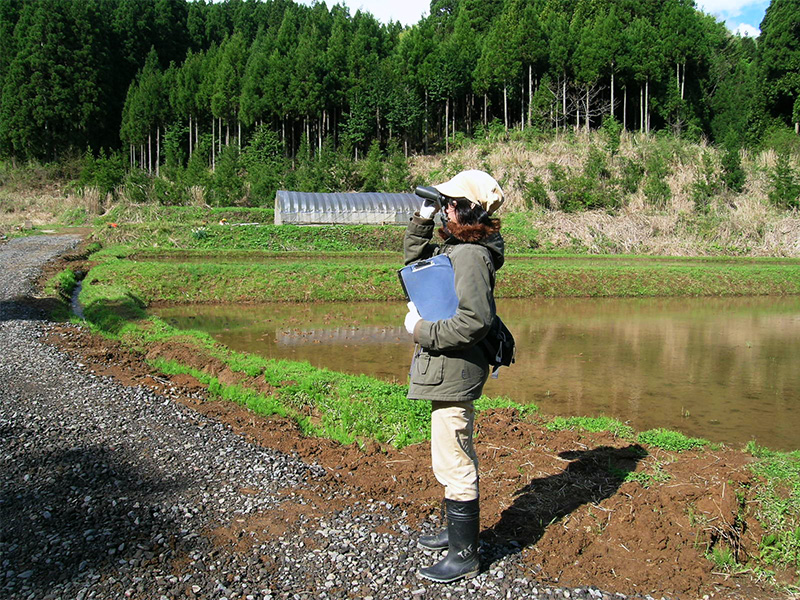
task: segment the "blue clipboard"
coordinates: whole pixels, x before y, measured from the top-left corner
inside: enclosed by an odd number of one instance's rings
[[[424,320],[433,321],[448,319],[455,315],[458,305],[458,298],[456,294],[454,279],[454,270],[448,255],[441,254],[408,265],[398,271],[400,281],[407,298],[414,303],[420,315]]]

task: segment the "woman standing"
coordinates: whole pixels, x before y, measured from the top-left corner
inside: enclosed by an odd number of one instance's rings
[[[493,177],[482,171],[463,171],[447,182],[434,186],[443,197],[442,205],[444,226],[438,231],[443,243],[433,244],[434,216],[439,207],[429,199],[425,201],[408,226],[404,241],[404,256],[406,264],[438,254],[448,254],[454,269],[458,309],[451,318],[434,322],[423,320],[411,302],[404,324],[418,346],[412,366],[408,398],[432,400],[431,435],[432,468],[437,479],[443,486],[447,519],[447,529],[433,536],[422,536],[418,543],[425,548],[435,550],[449,549],[446,557],[435,565],[420,569],[420,576],[439,582],[448,582],[476,576],[480,569],[478,546],[479,520],[478,463],[473,444],[474,412],[473,401],[480,397],[489,372],[488,359],[479,342],[486,336],[496,312],[493,294],[496,270],[504,263],[504,242],[499,233],[500,221],[490,217],[504,201],[503,191]]]

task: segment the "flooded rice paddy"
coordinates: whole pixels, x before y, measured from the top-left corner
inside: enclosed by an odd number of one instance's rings
[[[536,403],[543,414],[568,416],[605,415],[627,422],[637,430],[662,427],[718,442],[741,445],[750,440],[779,451],[800,449],[800,297],[498,300],[498,310],[516,337],[518,347],[516,365],[501,369],[499,379],[489,379],[484,392],[491,396],[507,396],[520,403]],[[234,350],[275,358],[307,361],[315,366],[405,383],[414,347],[402,324],[406,309],[403,302],[386,303],[274,304],[163,307],[151,311],[179,328],[203,330]]]

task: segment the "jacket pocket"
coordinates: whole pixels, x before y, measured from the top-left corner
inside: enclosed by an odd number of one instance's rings
[[[414,368],[412,374],[412,383],[420,385],[438,385],[443,382],[444,356],[433,356],[423,352],[414,360]]]

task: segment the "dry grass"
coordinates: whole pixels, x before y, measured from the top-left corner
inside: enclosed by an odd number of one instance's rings
[[[191,205],[196,206],[207,207],[208,205],[205,198],[205,189],[201,186],[193,186],[189,188],[189,195],[191,199]]]
[[[110,206],[110,198],[101,194],[97,188],[88,188],[80,192],[68,193],[55,185],[22,191],[17,189],[0,188],[0,232],[7,232],[17,229],[27,229],[84,220],[89,220],[104,213]]]
[[[530,224],[539,231],[542,244],[564,249],[573,248],[596,253],[633,253],[667,255],[698,255],[727,253],[760,256],[800,256],[800,216],[775,209],[768,203],[769,172],[775,165],[778,156],[771,150],[757,153],[742,151],[740,158],[748,179],[742,193],[724,192],[713,199],[708,216],[696,215],[693,194],[694,186],[703,176],[703,156],[708,155],[717,177],[721,171],[721,156],[719,151],[706,143],[693,144],[672,140],[664,142],[638,134],[622,133],[619,158],[634,159],[644,164],[650,152],[666,153],[669,171],[665,179],[672,194],[667,206],[656,209],[648,205],[642,189],[624,198],[624,208],[614,214],[598,211],[568,214],[557,211],[534,211],[538,215]],[[524,196],[521,184],[539,177],[547,187],[551,178],[548,166],[552,162],[574,173],[581,172],[591,145],[604,148],[606,142],[600,133],[559,135],[545,141],[514,141],[492,144],[484,142],[453,151],[449,155],[414,157],[410,164],[412,176],[422,181],[433,182],[446,180],[462,169],[481,169],[491,173],[501,182],[507,199],[503,212],[524,210]],[[617,159],[610,167],[618,172],[621,160]],[[800,160],[795,168],[800,172]]]
[[[15,193],[6,193],[0,192],[0,230],[4,231],[53,223],[66,210],[67,200],[64,196],[46,193],[35,195],[22,195]]]

